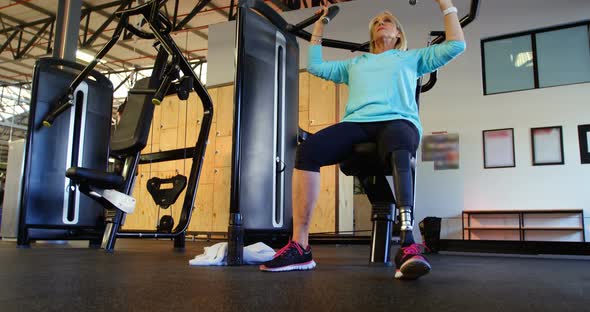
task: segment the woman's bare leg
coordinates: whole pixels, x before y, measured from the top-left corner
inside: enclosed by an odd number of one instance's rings
[[[300,244],[302,247],[307,248],[308,242],[309,228],[313,211],[315,207],[319,194],[320,188],[320,173],[318,172],[294,169],[292,180],[292,198],[293,220],[293,235],[292,240]]]

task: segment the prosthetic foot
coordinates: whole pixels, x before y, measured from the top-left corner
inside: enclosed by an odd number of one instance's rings
[[[398,208],[401,225],[401,247],[398,251],[395,257],[396,270],[395,279],[415,279],[426,274],[430,271],[431,267],[426,258],[422,255],[421,246],[414,243],[413,234],[412,235],[413,225],[414,187],[411,158],[410,151],[400,150],[392,152],[391,159],[393,171],[395,201]]]

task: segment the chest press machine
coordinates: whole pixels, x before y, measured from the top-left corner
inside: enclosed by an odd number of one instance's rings
[[[90,247],[101,247],[110,252],[114,251],[116,238],[174,238],[174,248],[184,249],[186,231],[191,218],[213,114],[213,108],[210,96],[195,74],[191,65],[172,39],[171,34],[175,27],[160,10],[167,0],[152,0],[136,7],[115,12],[119,22],[111,39],[88,66],[48,58],[39,60],[35,67],[25,162],[22,203],[17,244],[22,247],[36,240],[90,240]],[[139,164],[185,159],[193,159],[178,226],[165,234],[160,231],[121,231],[125,213],[133,211],[136,203],[131,194]],[[143,39],[154,40],[154,46],[158,51],[151,77],[139,80],[129,92],[125,111],[114,134],[109,137],[113,87],[106,77],[93,69],[121,37],[124,29]],[[197,141],[194,147],[141,155],[141,150],[146,146],[154,111],[154,105],[158,105],[166,95],[175,94],[182,100],[187,100],[191,88],[200,97],[204,112]],[[107,159],[110,156],[124,163],[122,172],[107,172]],[[150,31],[139,29],[128,23],[131,16],[143,16]],[[203,1],[193,9],[195,14],[209,2]],[[68,144],[61,144],[61,140],[69,140]]]
[[[244,240],[248,235],[250,219],[271,224],[278,214],[285,219],[292,215],[290,181],[278,180],[279,173],[291,173],[293,169],[293,157],[296,141],[302,142],[309,134],[300,128],[295,132],[291,131],[294,124],[298,126],[298,115],[296,109],[285,123],[281,123],[287,110],[298,105],[298,81],[292,77],[298,77],[299,66],[292,66],[299,61],[299,45],[292,43],[297,36],[309,42],[311,34],[303,29],[319,20],[323,14],[317,14],[295,25],[287,23],[280,15],[261,0],[241,0],[238,5],[236,25],[236,53],[237,57],[235,87],[234,144],[230,220],[228,231],[228,265],[239,265],[243,264],[243,250]],[[414,204],[415,177],[416,161],[414,157],[403,160],[404,174],[410,174],[411,187],[394,182],[394,192],[385,177],[395,173],[391,163],[384,164],[378,156],[376,143],[370,142],[356,145],[351,156],[339,164],[343,174],[358,177],[372,205],[372,233],[370,263],[391,264],[391,241],[393,225],[396,220],[396,199],[394,195],[405,194],[405,200]],[[244,115],[253,108],[262,106],[277,107],[274,111],[281,125],[287,128],[275,127],[277,143],[273,146],[285,146],[290,152],[273,156],[268,167],[275,180],[266,182],[276,187],[260,187],[265,190],[272,189],[268,201],[257,207],[273,207],[262,211],[254,211],[248,201],[252,193],[243,191],[241,171],[248,170],[247,154],[240,149],[252,148],[242,144],[240,135],[250,121]],[[361,44],[323,38],[322,46],[355,51],[369,52],[369,42]],[[419,103],[420,93],[432,89],[436,82],[438,72],[432,72],[424,85],[419,78],[416,90],[416,102]],[[459,20],[463,28],[475,19],[479,5],[479,0],[471,0],[469,14]],[[280,226],[266,226],[267,234],[289,232],[290,228],[283,221]],[[432,31],[428,45],[444,42],[444,32]],[[338,8],[333,5],[327,15],[331,19],[337,14]],[[256,133],[248,133],[249,140],[256,140]],[[249,179],[247,185],[254,186]],[[275,200],[280,193],[280,201]]]

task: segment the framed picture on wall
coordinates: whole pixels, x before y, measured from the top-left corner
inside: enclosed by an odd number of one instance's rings
[[[483,130],[483,144],[484,166],[485,169],[496,168],[504,168],[515,167],[514,135],[514,128],[508,128],[504,129]]]
[[[440,134],[426,135],[424,136],[421,143],[422,149],[422,161],[434,161],[434,170],[459,169],[459,134],[439,133]]]
[[[590,163],[590,153],[589,149],[590,143],[590,124],[585,124],[587,125],[579,125],[578,128],[580,155],[581,163],[586,164]]]
[[[564,164],[563,137],[561,126],[554,126],[552,127],[547,127],[531,128],[532,155],[533,165],[559,165]]]

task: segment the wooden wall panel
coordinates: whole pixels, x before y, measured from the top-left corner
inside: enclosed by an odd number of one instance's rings
[[[198,138],[198,134],[202,123],[203,113],[203,109],[202,104],[198,96],[193,92],[191,92],[187,101],[186,116],[185,142],[184,147],[191,147],[195,146]],[[215,102],[217,98],[210,94]],[[213,122],[211,131],[213,131],[215,125]]]
[[[178,132],[177,128],[168,128],[164,129],[163,127],[160,132],[160,142],[159,146],[160,150],[165,151],[176,149],[178,144],[177,140],[178,136]]]
[[[310,130],[309,111],[300,111],[299,114],[299,127],[304,130],[308,132],[310,131]]]
[[[136,199],[136,208],[134,214],[127,214],[125,220],[123,227],[125,229],[134,229],[139,228],[138,225],[140,222],[141,214],[143,213],[143,209],[140,208],[142,204],[143,193],[142,195],[144,189],[146,188],[141,186],[146,184],[144,179],[141,173],[139,172],[135,182],[136,184],[132,192],[131,196]],[[138,168],[138,172],[143,171],[149,171],[145,169],[150,165],[139,165]]]
[[[161,163],[152,163],[148,169],[149,172],[158,172]],[[152,147],[151,152],[153,153],[162,151],[160,150],[159,144],[153,144]]]
[[[335,123],[337,118],[336,117],[335,105],[336,101],[336,87],[334,83],[318,78],[314,76],[310,76],[309,81],[309,118],[311,126],[322,125],[330,125]]]
[[[218,97],[218,89],[220,88],[212,88],[207,90],[211,98],[213,106],[214,112],[212,120],[213,124],[217,122],[218,112],[217,113],[219,100]],[[202,106],[200,103],[201,109],[201,113],[197,115],[202,117],[203,115],[202,109]],[[197,98],[198,100],[198,95]]]
[[[299,77],[300,78],[299,83],[300,88],[299,91],[299,119],[298,123],[300,128],[304,130],[309,132],[310,123],[309,114],[309,78],[310,75],[306,72],[300,72]]]
[[[201,100],[195,92],[191,92],[187,101],[187,124],[191,125],[200,124],[203,118],[203,106]],[[208,89],[209,94],[213,103],[214,114],[212,122],[215,123],[217,119],[218,112],[217,111],[218,102],[217,89]]]
[[[166,151],[173,150],[177,148],[177,128],[168,128],[166,129],[162,129],[160,135],[160,151]],[[176,170],[177,165],[176,161],[166,161],[164,162],[160,162],[157,164],[159,167],[157,172],[167,172]]]
[[[207,145],[201,173],[200,183],[209,184],[214,184],[214,168],[216,141],[215,131],[216,129],[216,124],[212,124]],[[196,143],[196,137],[195,140]],[[192,160],[191,163],[192,166]]]
[[[214,184],[200,184],[197,189],[197,196],[195,200],[195,206],[193,209],[193,213],[189,227],[189,231],[209,232],[212,230],[213,196]]]
[[[162,101],[160,105],[161,111],[161,129],[170,129],[174,128],[174,129],[178,128],[179,110],[179,105],[181,101],[175,96],[168,96]]]
[[[301,112],[310,110],[309,109],[309,91],[310,93],[309,86],[310,74],[306,72],[300,72],[299,77],[299,111]]]
[[[158,221],[157,218],[157,209],[156,205],[148,191],[146,186],[149,179],[154,176],[158,176],[157,174],[150,171],[149,168],[150,164],[145,164],[143,170],[143,174],[137,178],[133,195],[136,199],[136,208],[134,213],[126,215],[125,223],[123,228],[127,230],[154,230]]]
[[[335,165],[330,166],[322,167],[320,170],[321,181],[319,198],[314,211],[310,228],[310,233],[325,232],[335,232],[336,202],[337,198],[336,189],[336,179],[338,167]],[[323,125],[321,126],[314,126],[310,127],[310,132],[315,133],[326,127],[331,125]]]
[[[355,218],[353,193],[354,191],[354,177],[344,175],[337,167],[338,181],[337,183],[338,187],[338,192],[337,196],[338,200],[338,231],[354,231],[354,216]],[[337,86],[338,92],[338,105],[337,105],[339,120],[343,119],[345,112],[345,107],[348,100],[348,88],[344,83]]]
[[[231,167],[232,153],[232,136],[221,136],[216,137],[215,146],[214,168],[225,167]]]
[[[215,180],[213,194],[213,202],[212,225],[212,231],[217,232],[226,232],[227,230],[229,219],[230,198],[231,176],[231,168],[227,167],[215,168]]]
[[[203,232],[226,232],[229,216],[229,208],[231,169],[233,118],[233,85],[209,89],[214,106],[213,121],[198,188],[197,196],[189,230]],[[144,153],[193,146],[197,140],[203,116],[202,105],[197,95],[192,92],[187,101],[180,101],[174,96],[165,99],[161,105],[156,107],[150,139]],[[342,100],[342,89],[337,88],[334,84],[312,76],[303,71],[300,75],[299,127],[313,133],[337,122],[339,114],[336,103],[337,99]],[[138,208],[135,215],[128,216],[129,222],[125,225],[125,229],[155,229],[157,209],[145,187],[146,181],[152,176],[162,177],[182,172],[188,178],[192,161],[189,159],[141,166],[142,179],[138,179],[137,192]],[[311,232],[333,232],[335,228],[336,208],[338,200],[336,189],[338,170],[334,165],[321,169],[321,188],[320,197],[312,221]],[[177,223],[184,195],[183,193],[173,208],[175,222]]]
[[[161,112],[162,108],[161,105],[157,105],[159,106],[155,106],[153,116],[152,125],[150,131],[150,136],[148,139],[148,145],[150,144],[155,145],[153,144],[158,144],[158,146],[160,142],[161,118]],[[153,152],[153,147],[152,150]]]
[[[336,165],[326,166],[321,168],[320,171],[321,180],[319,197],[313,214],[310,229],[310,233],[327,232],[335,232],[336,200],[335,186],[336,176]]]
[[[217,114],[217,127],[216,136],[231,136],[233,129],[233,106],[234,108],[233,94],[234,90],[233,85],[229,85],[217,89],[218,97],[218,102],[216,114]]]
[[[196,143],[198,131],[203,117],[203,107],[195,93],[191,93],[187,101],[181,101],[175,96],[166,97],[161,105],[155,107],[153,120],[147,145],[142,154],[192,146]],[[183,174],[189,178],[192,159],[179,160],[141,165],[139,169],[141,173],[137,178],[134,195],[137,201],[137,206],[134,214],[128,215],[124,228],[131,229],[153,230],[159,221],[157,217],[158,210],[146,187],[147,180],[154,176],[162,178],[170,177],[179,174]],[[209,140],[214,143],[208,152],[209,166],[205,161],[201,176],[201,181],[209,182],[211,190],[214,179],[213,172],[215,125],[213,123]],[[169,214],[173,211],[173,216],[177,225],[184,198],[185,190],[171,209],[160,210],[160,214]],[[217,90],[210,91],[212,101],[217,102]],[[206,231],[211,229],[203,229]]]
[[[187,146],[186,140],[188,131],[188,124],[187,107],[188,101],[178,101],[178,125],[176,129],[177,131],[177,137],[176,148],[183,148]],[[194,131],[194,126],[190,128]],[[193,145],[194,143],[189,144]]]

